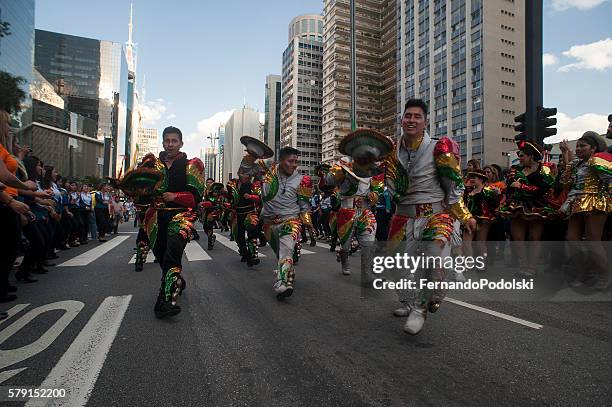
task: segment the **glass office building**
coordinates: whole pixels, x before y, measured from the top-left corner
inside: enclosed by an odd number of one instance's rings
[[[55,92],[65,100],[65,109],[95,121],[97,130],[95,136],[99,140],[110,139],[112,163],[110,169],[114,175],[118,164],[117,158],[125,142],[128,116],[128,75],[125,55],[122,44],[118,43],[63,34],[36,29],[34,66],[53,88]]]

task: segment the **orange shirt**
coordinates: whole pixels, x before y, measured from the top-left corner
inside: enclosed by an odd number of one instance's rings
[[[16,174],[17,168],[18,168],[18,164],[16,160],[10,154],[5,148],[4,146],[0,144],[0,158],[5,164],[8,169],[11,173]],[[4,191],[13,197],[18,195],[17,189],[7,186]]]

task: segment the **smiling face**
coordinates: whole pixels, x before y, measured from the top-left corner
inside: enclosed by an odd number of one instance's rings
[[[403,114],[401,123],[403,131],[405,136],[410,137],[418,137],[422,135],[427,124],[427,119],[425,113],[422,108],[418,107],[408,107]]]
[[[292,175],[298,166],[299,162],[298,156],[294,154],[290,154],[283,159],[279,162],[279,167],[283,174],[287,176],[288,176]]]

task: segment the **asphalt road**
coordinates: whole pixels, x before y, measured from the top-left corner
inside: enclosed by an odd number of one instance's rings
[[[0,388],[71,386],[79,391],[64,399],[31,399],[27,405],[76,405],[86,403],[90,406],[339,406],[610,405],[612,398],[612,302],[478,302],[479,311],[457,302],[446,302],[437,314],[430,315],[423,331],[413,338],[402,332],[404,320],[391,316],[397,304],[393,291],[363,298],[358,273],[343,277],[333,254],[323,246],[309,247],[298,265],[294,296],[281,303],[272,292],[274,257],[269,246],[260,251],[266,255],[258,266],[248,269],[233,250],[234,244],[222,238],[212,251],[206,251],[205,236],[192,247],[182,263],[188,286],[180,300],[183,311],[177,317],[159,320],[152,313],[160,276],[158,264],[146,263],[143,273],[134,273],[131,261],[136,234],[129,224],[123,224],[110,244],[92,243],[60,253],[57,266],[35,284],[19,284],[17,301],[1,305],[0,309],[12,309],[10,319],[0,322]],[[358,270],[359,256],[351,256],[352,269]],[[0,405],[25,405],[4,400]]]

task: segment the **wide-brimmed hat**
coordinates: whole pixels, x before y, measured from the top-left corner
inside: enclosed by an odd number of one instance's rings
[[[379,131],[371,129],[359,129],[350,133],[342,139],[339,145],[339,151],[343,154],[348,155],[356,159],[364,157],[371,157],[373,161],[379,161],[393,151],[393,144],[389,138]]]
[[[541,160],[543,156],[543,147],[531,141],[524,140],[517,143],[518,149],[533,157],[537,161]]]
[[[489,179],[488,178],[484,170],[482,169],[475,169],[467,172],[467,176],[470,177],[475,177],[480,178],[485,181]]]
[[[271,148],[261,141],[252,137],[248,136],[244,136],[240,138],[240,142],[245,146],[248,153],[253,156],[259,159],[264,159],[268,158],[273,157],[274,153]]]

